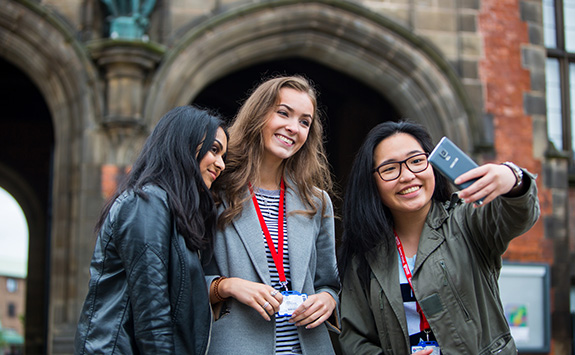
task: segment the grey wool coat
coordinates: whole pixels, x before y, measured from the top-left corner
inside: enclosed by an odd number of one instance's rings
[[[338,294],[340,287],[336,263],[335,246],[335,237],[332,202],[327,193],[323,192],[325,199],[325,214],[320,207],[313,217],[288,212],[307,209],[295,191],[286,186],[285,200],[287,223],[287,235],[291,273],[291,289],[310,295],[325,291],[332,295],[339,305]],[[259,221],[252,200],[245,202],[241,215],[223,230],[219,230],[214,241],[214,258],[206,270],[208,284],[218,275],[241,278],[270,285],[271,281],[267,263],[265,246]],[[223,303],[222,310],[216,316],[217,320],[213,324],[212,336],[209,354],[271,354],[275,352],[275,318],[268,322],[252,308],[230,298]],[[328,322],[325,323],[313,329],[298,328],[299,337],[303,354],[334,354],[328,331]],[[334,323],[338,324],[337,306],[330,320],[335,318]],[[318,198],[318,206],[322,205]]]

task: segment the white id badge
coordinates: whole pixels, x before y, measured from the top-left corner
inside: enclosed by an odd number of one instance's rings
[[[280,304],[280,308],[277,314],[280,317],[287,316],[291,316],[296,309],[307,299],[307,294],[303,294],[296,291],[282,291],[283,299],[282,303]]]
[[[418,351],[423,350],[433,349],[433,351],[430,355],[439,355],[441,354],[439,346],[437,342],[435,341],[420,341],[418,345],[416,346],[412,346],[411,348],[411,352],[412,354]]]

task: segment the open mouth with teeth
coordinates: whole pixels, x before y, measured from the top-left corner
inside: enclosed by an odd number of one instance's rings
[[[277,138],[282,141],[286,143],[287,144],[292,145],[294,144],[294,140],[288,138],[282,135],[276,135]]]
[[[420,186],[413,186],[399,192],[400,195],[404,195],[415,192],[421,188]]]

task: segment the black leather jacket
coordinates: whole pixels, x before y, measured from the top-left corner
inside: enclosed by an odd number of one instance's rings
[[[186,248],[183,237],[178,234],[168,206],[166,192],[155,186],[145,186],[144,191],[150,196],[147,200],[126,192],[116,200],[99,234],[90,269],[91,276],[88,293],[80,316],[75,339],[75,354],[205,354],[209,345],[212,315],[204,276],[198,255]]]

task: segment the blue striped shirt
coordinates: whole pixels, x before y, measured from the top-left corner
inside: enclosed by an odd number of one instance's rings
[[[278,217],[280,190],[275,190],[255,189],[256,197],[263,217],[271,236],[277,252],[278,236]],[[289,317],[276,317],[276,354],[302,354],[297,328],[294,324],[288,322]],[[278,290],[283,291],[274,261],[263,231],[262,232],[263,242],[266,250],[267,262],[271,278],[272,287]],[[286,279],[288,283],[288,289],[290,286],[290,270],[287,229],[287,220],[284,213],[283,229],[284,233],[283,258],[283,262]]]

